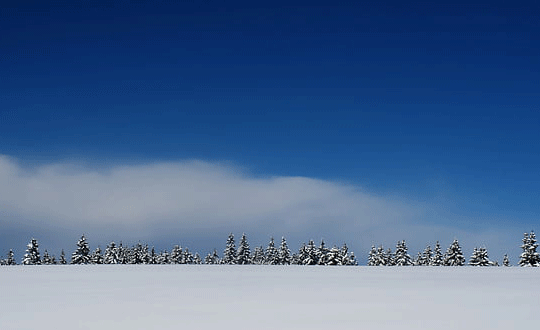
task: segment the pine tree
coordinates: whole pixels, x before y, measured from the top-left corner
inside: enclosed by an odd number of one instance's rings
[[[430,261],[429,266],[439,266],[443,265],[444,257],[442,253],[441,247],[439,241],[437,241],[436,244],[433,256]]]
[[[236,264],[242,265],[251,264],[250,254],[251,254],[250,248],[245,233],[243,233],[241,239],[239,247],[237,253],[237,257]]]
[[[193,264],[198,264],[196,265],[202,264],[202,260],[201,257],[198,252],[196,252],[193,259]]]
[[[352,252],[349,254],[348,250],[348,246],[344,243],[340,250],[340,256],[342,264],[343,265],[348,266],[352,265],[356,265],[357,263],[353,252]]]
[[[469,263],[469,265],[474,266],[489,266],[493,264],[489,259],[488,257],[487,250],[484,248],[474,248],[473,253],[470,258]]]
[[[14,259],[14,254],[12,249],[10,249],[8,253],[7,258],[5,261],[5,265],[15,265],[17,264],[15,258]]]
[[[66,265],[67,263],[67,261],[65,257],[65,253],[63,249],[61,251],[59,263],[62,265]]]
[[[537,251],[538,246],[534,231],[529,234],[525,233],[521,247],[523,251],[520,256],[519,265],[522,267],[535,267],[540,266],[540,257]]]
[[[274,239],[272,236],[271,238],[266,249],[265,254],[266,257],[265,264],[270,265],[277,265],[280,263],[279,260],[279,256],[278,251],[275,247]]]
[[[394,266],[396,265],[395,262],[394,254],[391,249],[392,248],[388,248],[385,254],[384,253],[385,258],[385,262],[384,265],[389,266]]]
[[[156,254],[155,249],[153,246],[149,255],[149,264],[158,264],[159,262],[159,256]]]
[[[158,258],[158,264],[170,264],[170,256],[167,250],[165,250],[161,252]]]
[[[291,260],[290,251],[287,244],[285,237],[282,237],[282,238],[279,251],[279,263],[283,265],[287,265],[291,264]]]
[[[23,258],[22,264],[25,265],[39,265],[41,264],[41,260],[39,252],[39,248],[38,243],[36,239],[32,238],[28,245],[27,246],[26,252]]]
[[[430,265],[433,257],[433,253],[430,246],[428,245],[421,254],[418,259],[417,264],[417,265],[424,266]]]
[[[445,266],[463,266],[465,263],[465,259],[462,252],[461,248],[457,239],[454,239],[454,240],[447,250],[447,251],[444,257],[443,264]]]
[[[71,262],[71,264],[89,264],[91,260],[90,252],[88,244],[84,235],[83,234],[77,243],[77,249],[73,252]]]
[[[358,262],[354,254],[355,253],[351,251],[351,253],[349,255],[347,265],[350,266],[358,266]]]
[[[94,251],[91,256],[91,263],[94,264],[103,264],[104,262],[104,258],[103,258],[101,250],[99,246],[94,250]]]
[[[237,254],[235,243],[234,236],[231,232],[228,237],[226,243],[226,248],[225,248],[223,257],[222,262],[224,264],[236,264]]]
[[[503,257],[503,266],[507,267],[511,266],[510,265],[509,259],[507,254],[506,253]]]
[[[318,257],[319,255],[318,250],[313,240],[308,241],[307,250],[307,255],[308,255],[307,259],[303,261],[304,266],[305,265],[317,265],[319,261]]]
[[[377,260],[376,255],[377,257],[377,251],[374,244],[372,246],[368,255],[367,267],[368,266],[377,266]]]
[[[398,266],[408,266],[412,265],[412,261],[410,255],[407,253],[408,249],[404,240],[401,240],[403,241],[397,243],[396,247],[396,251],[394,257],[394,264]]]
[[[213,253],[210,253],[205,257],[204,262],[206,264],[219,264],[220,262],[219,256],[218,255],[216,249],[215,250],[214,248]]]
[[[188,248],[186,247],[183,251],[182,255],[182,259],[181,263],[184,264],[194,264],[194,256]]]

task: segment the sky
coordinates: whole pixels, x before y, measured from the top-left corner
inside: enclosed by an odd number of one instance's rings
[[[540,5],[521,1],[377,2],[335,1],[331,2],[141,1],[85,1],[13,2],[0,8],[0,209],[0,255],[12,248],[21,256],[30,237],[36,237],[43,247],[58,255],[61,248],[71,252],[83,232],[94,249],[113,240],[131,243],[141,240],[166,250],[176,243],[205,253],[213,249],[223,250],[227,233],[247,234],[252,246],[267,244],[270,236],[288,238],[293,249],[311,238],[331,245],[347,243],[363,261],[371,244],[394,247],[397,240],[406,239],[412,254],[439,239],[444,247],[457,237],[468,256],[475,246],[486,246],[495,260],[507,252],[516,262],[523,232],[538,229],[539,208],[540,122]]]

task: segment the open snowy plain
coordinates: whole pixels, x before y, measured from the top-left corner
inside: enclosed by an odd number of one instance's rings
[[[376,267],[270,266],[158,265],[154,266],[101,265],[97,266],[0,266],[0,329],[131,329],[392,329],[532,329],[540,326],[540,269],[532,269],[495,267],[487,268],[458,267]]]

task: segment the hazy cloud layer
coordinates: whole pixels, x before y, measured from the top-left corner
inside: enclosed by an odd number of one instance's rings
[[[429,239],[443,239],[460,234],[479,237],[453,228],[418,221],[425,216],[425,210],[418,205],[373,195],[356,186],[303,177],[255,177],[246,171],[230,165],[193,161],[115,167],[99,171],[67,163],[47,165],[29,169],[23,168],[13,159],[0,156],[0,201],[2,212],[0,221],[4,235],[33,231],[48,237],[51,243],[77,240],[77,233],[90,233],[96,236],[94,240],[118,239],[169,240],[187,241],[198,248],[208,248],[217,245],[209,240],[224,239],[227,232],[246,232],[252,234],[256,244],[263,244],[269,235],[285,235],[293,240],[319,239],[324,236],[330,243],[340,244],[345,242],[358,249],[364,249],[375,242],[393,242],[398,239],[416,239],[421,246]],[[495,240],[500,236],[489,234]]]

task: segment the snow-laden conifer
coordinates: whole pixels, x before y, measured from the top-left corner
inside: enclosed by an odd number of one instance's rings
[[[251,259],[253,264],[261,265],[265,263],[266,257],[265,258],[264,248],[261,246],[257,246],[259,247],[255,247],[252,253]]]
[[[38,243],[36,239],[32,238],[28,245],[27,246],[26,252],[23,258],[22,263],[24,265],[40,265],[41,263],[41,259],[39,251],[39,247]]]
[[[167,250],[165,250],[161,252],[158,257],[158,264],[170,264],[170,256]]]
[[[523,251],[520,256],[519,265],[522,267],[535,267],[540,266],[540,257],[537,251],[538,246],[534,231],[530,231],[532,232],[528,234],[524,232],[524,237],[522,241],[523,243],[521,247]]]
[[[150,252],[149,255],[148,263],[151,264],[159,264],[159,256],[155,251],[155,247],[152,247]]]
[[[218,264],[220,263],[220,259],[216,249],[214,249],[213,252],[210,253],[205,257],[204,262],[206,264]]]
[[[234,236],[231,232],[228,237],[226,243],[226,248],[225,248],[222,260],[223,265],[224,264],[234,264],[236,263],[237,253],[235,243]]]
[[[436,242],[436,243],[434,252],[429,264],[429,266],[439,266],[443,265],[444,257],[442,253],[442,250],[439,241]]]
[[[275,238],[271,237],[265,252],[265,258],[266,256],[265,264],[272,265],[277,265],[280,263],[278,250],[276,249],[274,239]]]
[[[407,251],[408,251],[406,244],[404,239],[396,244],[396,250],[394,256],[394,265],[401,266],[411,266],[412,264],[412,260],[410,256]]]
[[[290,250],[286,241],[285,237],[282,237],[278,256],[279,260],[279,263],[283,265],[287,265],[291,264],[291,259]]]
[[[12,249],[10,249],[8,253],[7,258],[5,260],[5,265],[11,266],[9,265],[15,265],[17,264],[16,261],[14,257],[14,253]]]
[[[475,247],[469,261],[469,265],[472,266],[490,266],[494,264],[489,260],[487,249],[482,247],[478,248]]]
[[[388,248],[385,253],[384,255],[385,257],[385,265],[388,266],[395,266],[395,259],[393,251],[392,252],[391,248]]]
[[[508,267],[510,266],[510,262],[507,254],[506,253],[503,257],[503,266]]]
[[[64,250],[62,248],[59,261],[59,264],[64,265],[68,264],[66,259]]]
[[[175,245],[172,250],[171,253],[170,258],[171,264],[180,264],[185,263],[183,259],[183,252],[182,248],[178,245]]]
[[[323,239],[321,239],[321,242],[317,250],[316,256],[317,262],[315,263],[321,265],[325,265],[328,263],[327,258],[327,256],[330,250],[327,248]]]
[[[320,263],[320,265],[339,265],[339,266],[343,265],[343,261],[341,251],[335,245],[325,253],[324,263]]]
[[[367,266],[377,266],[376,261],[376,255],[377,251],[374,244],[372,246],[368,255]]]
[[[84,235],[83,234],[77,243],[77,249],[72,253],[71,264],[89,264],[91,260],[89,246]]]
[[[462,252],[461,248],[457,239],[454,239],[454,240],[447,250],[444,257],[443,264],[445,266],[463,266],[465,263],[465,259]]]
[[[433,253],[430,246],[428,245],[420,255],[418,256],[416,264],[420,266],[426,266],[431,264],[431,260],[433,257]]]
[[[251,253],[248,241],[246,236],[243,232],[240,242],[239,247],[237,253],[237,257],[236,264],[242,265],[251,264]]]
[[[198,252],[196,252],[193,259],[193,264],[198,264],[196,265],[202,264],[202,260],[201,257]]]
[[[45,265],[54,265],[56,264],[56,260],[54,256],[49,255],[48,251],[46,250],[45,249],[42,259],[42,264]]]
[[[99,246],[92,252],[91,257],[91,263],[94,264],[103,264],[104,262],[102,252]]]
[[[106,249],[104,255],[104,259],[103,263],[106,264],[117,264],[119,263],[118,256],[118,250],[114,241],[110,243],[109,244]]]
[[[181,264],[194,264],[194,255],[187,247],[183,249]]]

